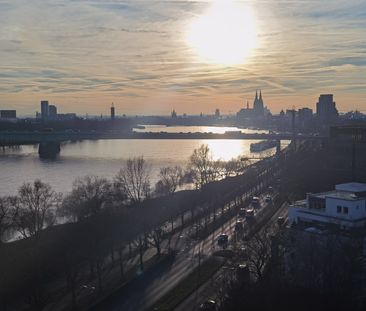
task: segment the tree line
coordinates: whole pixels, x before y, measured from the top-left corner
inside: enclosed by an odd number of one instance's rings
[[[228,161],[214,160],[208,145],[202,145],[194,150],[185,169],[179,166],[167,166],[160,169],[158,180],[154,187],[151,186],[150,166],[143,157],[129,158],[124,165],[112,180],[96,176],[87,176],[76,179],[73,183],[71,192],[64,196],[54,191],[50,185],[37,179],[32,183],[24,183],[19,189],[16,196],[0,196],[0,243],[3,243],[9,232],[18,232],[22,238],[37,238],[41,230],[56,223],[56,217],[65,217],[66,221],[77,222],[100,213],[107,205],[114,204],[125,206],[135,206],[147,199],[171,195],[185,184],[194,184],[196,189],[200,189],[209,183],[231,176],[236,176],[243,173],[249,162],[248,159],[239,157]]]
[[[160,255],[162,240],[164,236],[161,226],[164,221],[175,219],[178,215],[200,203],[204,197],[212,196],[212,186],[215,190],[219,186],[211,182],[230,176],[237,176],[243,173],[249,162],[245,159],[237,158],[226,162],[214,160],[208,146],[202,145],[190,156],[186,169],[178,166],[161,168],[158,181],[153,188],[150,179],[150,167],[143,157],[129,158],[112,180],[96,176],[87,176],[74,181],[71,192],[64,196],[54,191],[50,185],[39,180],[29,183],[24,183],[19,189],[16,195],[0,197],[0,285],[0,300],[5,297],[10,300],[13,295],[21,293],[29,298],[29,303],[39,309],[48,302],[44,287],[56,274],[63,273],[74,304],[76,303],[76,289],[86,274],[85,267],[89,266],[88,273],[91,277],[97,275],[98,291],[103,292],[102,272],[106,265],[106,256],[110,256],[113,263],[118,261],[122,280],[124,276],[124,265],[126,261],[123,253],[127,247],[131,250],[131,244],[135,243],[140,254],[140,266],[143,267],[142,250],[149,245],[155,247]],[[175,192],[186,183],[193,183],[200,193],[185,191]],[[12,243],[5,243],[7,235],[16,233],[23,238]],[[53,226],[63,217],[67,223],[61,226]],[[233,188],[229,184],[221,189]]]

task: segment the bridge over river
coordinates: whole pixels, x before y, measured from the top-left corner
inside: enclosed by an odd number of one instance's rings
[[[60,143],[68,141],[96,140],[125,139],[212,139],[248,139],[252,140],[265,139],[278,141],[285,140],[323,139],[325,137],[306,135],[293,135],[289,133],[272,133],[268,134],[262,133],[251,133],[231,132],[227,132],[223,134],[213,133],[205,133],[199,132],[193,133],[145,132],[102,131],[101,131],[32,131],[28,132],[0,132],[0,146],[13,146],[22,145],[39,144],[39,154],[45,156],[60,153]]]

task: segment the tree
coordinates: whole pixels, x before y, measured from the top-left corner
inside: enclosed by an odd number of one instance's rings
[[[60,201],[60,195],[53,191],[50,185],[39,180],[35,180],[33,184],[29,183],[25,183],[19,188],[18,195],[15,201],[15,209],[13,217],[13,223],[16,229],[24,238],[31,237],[37,239],[42,229],[53,224],[55,220],[55,212]]]
[[[104,203],[108,202],[112,197],[112,185],[107,179],[96,176],[84,176],[86,177],[75,179],[71,193],[63,200],[61,212],[62,215],[72,217],[74,221],[80,221],[83,219],[96,215],[103,209]]]
[[[129,202],[133,204],[140,203],[146,199],[150,194],[150,169],[147,165],[143,157],[136,157],[134,158],[129,158],[126,162],[125,166],[120,170],[115,178],[114,185],[117,192],[125,194]]]
[[[163,239],[164,233],[164,232],[160,227],[156,227],[158,228],[153,229],[150,235],[151,240],[150,241],[150,245],[156,248],[157,251],[157,255],[160,256],[161,252],[161,244]]]
[[[14,198],[10,197],[0,197],[0,247],[4,240],[5,236],[8,231],[11,227],[12,222],[11,217],[12,219],[12,202],[14,202]]]
[[[271,241],[269,235],[268,228],[266,228],[261,231],[255,234],[245,245],[247,253],[248,261],[248,266],[251,272],[256,276],[257,280],[261,280],[263,275],[263,271],[266,265],[271,258]]]
[[[223,172],[224,177],[235,176],[237,176],[243,173],[246,168],[249,164],[249,160],[246,158],[239,157],[237,158],[232,158],[232,159],[228,161],[222,162],[222,166]]]
[[[181,167],[177,166],[173,167],[164,167],[160,169],[159,178],[160,178],[155,187],[155,192],[158,196],[162,196],[166,195],[173,194],[176,190],[182,183],[182,181],[183,171]]]
[[[197,188],[202,188],[206,184],[213,180],[213,175],[215,175],[213,171],[213,164],[214,162],[208,145],[201,145],[198,149],[194,149],[193,153],[189,159],[188,170],[190,173],[192,180],[195,184]]]

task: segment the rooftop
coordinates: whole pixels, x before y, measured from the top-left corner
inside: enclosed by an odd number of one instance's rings
[[[332,198],[348,200],[358,200],[362,199],[366,197],[366,195],[358,195],[353,192],[343,191],[342,191],[335,190],[327,192],[314,194],[309,194],[313,197],[321,198],[323,199],[328,198]]]
[[[353,183],[349,183],[339,184],[335,186],[335,189],[339,191],[343,191],[355,193],[364,192],[366,192],[366,185],[365,183],[361,183],[351,182]]]

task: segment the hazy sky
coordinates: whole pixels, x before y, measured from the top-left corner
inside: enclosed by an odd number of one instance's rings
[[[46,99],[58,106],[60,112],[71,112],[95,114],[108,113],[111,102],[115,104],[118,114],[168,114],[174,107],[178,113],[211,113],[217,108],[226,113],[238,111],[248,99],[251,104],[256,89],[262,89],[265,104],[275,113],[284,108],[308,106],[314,109],[319,93],[334,93],[338,109],[342,111],[358,109],[366,112],[366,0],[297,1],[265,0],[241,1],[249,8],[256,27],[257,44],[245,61],[234,65],[224,65],[202,59],[187,41],[187,32],[193,22],[206,14],[215,1],[165,0],[127,0],[123,1],[71,0],[0,0],[0,109],[11,108],[17,109],[19,115],[32,114],[39,109],[39,100]],[[215,24],[215,33],[210,33],[210,37],[215,39],[218,31]]]

